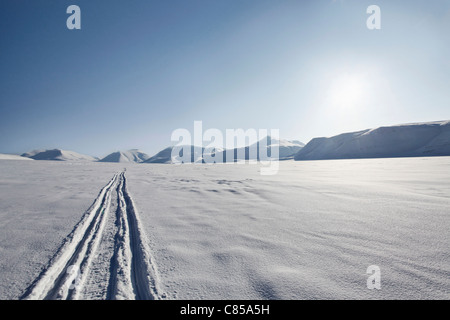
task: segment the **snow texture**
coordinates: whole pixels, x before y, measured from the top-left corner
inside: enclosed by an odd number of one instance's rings
[[[282,162],[277,176],[261,176],[258,164],[186,165],[143,165],[85,162],[1,161],[0,169],[0,298],[147,299],[450,299],[450,255],[448,250],[450,221],[450,157],[408,158]],[[53,295],[62,282],[50,280],[65,274],[67,263],[80,260],[81,286],[69,294]],[[372,264],[381,268],[381,290],[369,290],[366,285],[367,277],[366,270]]]

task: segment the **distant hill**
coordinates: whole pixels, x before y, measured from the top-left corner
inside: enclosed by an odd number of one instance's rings
[[[22,154],[22,157],[27,157],[36,160],[43,160],[64,161],[96,161],[96,158],[90,156],[77,153],[77,152],[58,149],[53,149],[51,150],[36,150],[26,153]]]
[[[401,157],[436,156],[450,156],[450,121],[437,121],[439,122],[416,123],[382,127],[355,132],[346,133],[328,138],[317,138],[313,139],[295,155],[295,160],[347,159],[358,158],[378,158]]]
[[[270,156],[271,154],[271,150],[274,146],[279,148],[279,160],[286,160],[293,159],[294,155],[304,147],[303,143],[297,140],[291,141],[280,139],[271,139],[270,137],[266,137],[267,141],[267,149],[266,154]],[[262,139],[251,146],[233,149],[234,151],[234,157],[233,161],[246,160],[259,160],[259,149]],[[226,162],[226,155],[227,151],[225,150],[217,154],[218,157],[222,157],[223,161]],[[250,148],[253,147],[258,151],[256,157],[252,157],[250,153]]]
[[[9,154],[0,154],[0,160],[34,160],[30,158],[17,155]]]
[[[171,154],[173,147],[168,147],[159,152],[155,155],[143,162],[147,163],[171,163]]]
[[[172,150],[175,148],[172,146],[167,148],[166,148],[159,152],[155,155],[146,160],[145,163],[163,163],[168,164],[173,163],[172,154]],[[202,155],[204,150],[205,149],[200,147],[194,146],[186,146],[187,148],[191,147],[191,157],[190,162],[197,162],[202,161]],[[180,150],[179,155],[181,157],[183,156],[183,150]],[[179,159],[181,159],[179,157],[175,157]],[[177,148],[181,148],[180,146]]]
[[[305,145],[298,141],[292,141],[272,139],[267,148],[271,148],[275,146],[279,146],[279,159],[282,160],[293,159],[294,155]],[[173,146],[171,146],[162,150],[155,155],[146,160],[145,163],[173,163],[172,154]],[[194,146],[190,146],[191,150],[191,162],[204,162],[203,157],[205,152],[205,148]],[[244,147],[242,148],[237,148],[233,149],[234,155],[233,161],[245,160],[249,160],[250,156],[249,147]],[[226,160],[226,151],[222,149],[213,155],[216,157],[222,157],[224,163]],[[260,142],[258,142],[253,145],[258,151]],[[180,156],[183,156],[182,151],[180,151]],[[256,158],[250,160],[255,160],[259,157],[257,155]],[[244,156],[239,156],[244,153]]]
[[[119,151],[112,153],[100,160],[98,161],[103,162],[124,163],[141,163],[146,161],[146,160],[150,158],[150,156],[145,153],[140,151],[137,149],[130,149],[132,150],[123,151]]]

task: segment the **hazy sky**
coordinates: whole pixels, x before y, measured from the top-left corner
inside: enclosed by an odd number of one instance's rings
[[[450,119],[450,0],[420,1],[340,0],[221,0],[47,1],[1,0],[0,9],[0,153],[19,153],[38,148],[61,148],[98,156],[122,149],[139,148],[151,155],[169,145],[172,131],[178,128],[193,129],[193,120],[202,120],[204,128],[280,129],[280,137],[308,142],[310,138],[392,124]],[[66,8],[73,3],[81,7],[81,30],[68,30]],[[368,30],[366,9],[371,3],[381,7],[381,30]]]

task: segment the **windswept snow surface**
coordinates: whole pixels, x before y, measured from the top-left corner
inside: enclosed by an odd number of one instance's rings
[[[450,156],[450,121],[438,121],[440,122],[417,123],[382,127],[355,132],[341,134],[330,138],[316,138],[312,140],[302,149],[295,156],[295,160],[347,159],[358,158],[376,158],[399,157],[442,156]]]
[[[124,167],[112,164],[107,166],[93,162],[21,161],[1,161],[0,166],[0,299],[15,299],[20,297],[31,283],[37,278],[85,212],[91,205],[97,196],[100,190],[111,178],[116,173]]]
[[[279,175],[261,176],[257,165],[230,164],[211,166],[200,165],[141,167],[131,168],[127,173],[130,182],[129,187],[151,240],[153,252],[165,291],[170,298],[187,299],[450,299],[450,253],[448,249],[450,221],[450,157],[436,158],[344,160],[316,162],[281,162]],[[382,276],[382,290],[367,290],[367,268],[372,265],[380,266]]]
[[[147,165],[21,161],[3,161],[0,167],[0,299],[29,298],[35,287],[38,294],[51,292],[39,289],[39,283],[52,283],[46,275],[64,274],[64,267],[53,272],[55,266],[64,264],[59,256],[79,256],[90,265],[82,273],[83,290],[71,298],[88,299],[104,299],[106,295],[118,292],[107,288],[122,288],[123,298],[136,291],[136,282],[145,287],[154,289],[150,298],[165,299],[450,299],[450,254],[448,249],[450,222],[450,157],[433,157],[429,158],[408,158],[281,162],[279,174],[272,176],[259,175],[260,166],[254,164],[190,165]],[[377,265],[381,270],[381,290],[367,290],[367,267]],[[73,234],[80,235],[82,246],[93,249],[68,251]],[[133,263],[141,266],[121,273],[107,272]],[[100,228],[82,229],[86,217]],[[106,204],[105,215],[96,209],[96,203]],[[127,248],[143,248],[140,253],[130,254]],[[128,224],[121,225],[112,222],[127,220]],[[147,270],[148,278],[142,277],[142,270]],[[122,279],[114,279],[114,274],[124,275]],[[129,237],[122,237],[132,228]]]

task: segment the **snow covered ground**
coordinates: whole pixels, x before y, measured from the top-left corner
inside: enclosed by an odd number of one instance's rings
[[[58,266],[81,259],[88,267],[83,269],[84,284],[77,298],[104,298],[121,288],[125,298],[130,290],[137,292],[136,281],[150,287],[151,298],[164,299],[450,299],[450,253],[448,249],[450,224],[450,157],[428,158],[410,158],[281,162],[279,174],[272,176],[260,176],[258,165],[229,164],[215,165],[190,165],[86,163],[1,160],[0,168],[0,299],[30,298],[31,292],[53,298],[54,288],[45,288],[52,276],[58,277],[66,271]],[[376,264],[381,270],[381,290],[368,290],[366,268]],[[105,272],[112,266],[129,270],[121,280]],[[117,246],[118,257],[107,256],[108,249]],[[127,220],[124,229],[113,222]],[[85,213],[96,212],[90,221]],[[149,276],[147,280],[142,274],[146,269]],[[140,260],[132,260],[129,251]],[[79,239],[82,246],[73,248]]]

